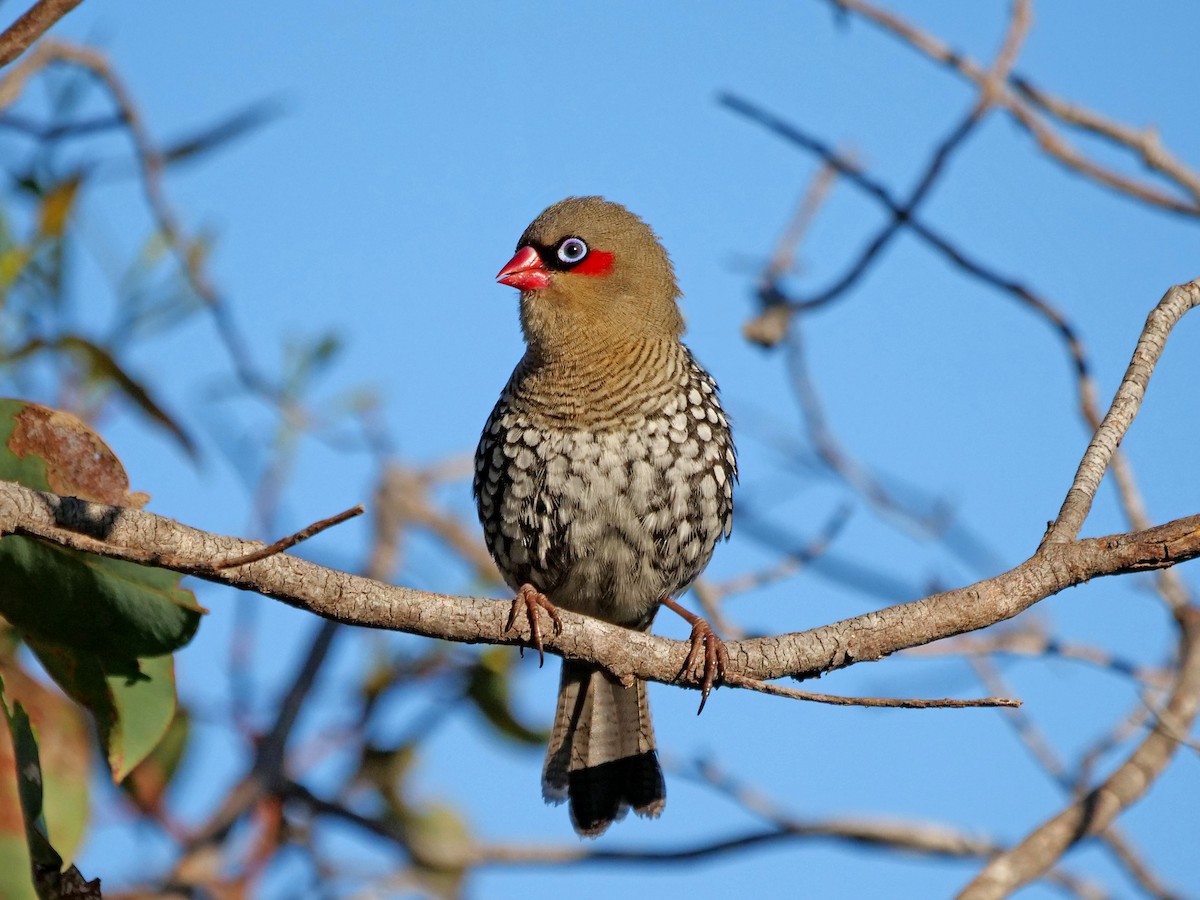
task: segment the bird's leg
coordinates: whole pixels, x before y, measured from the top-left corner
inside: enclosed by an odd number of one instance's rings
[[[706,620],[682,607],[671,598],[663,598],[662,604],[681,616],[692,625],[690,652],[684,663],[683,671],[690,673],[698,663],[702,653],[704,662],[703,677],[701,683],[702,697],[697,714],[702,712],[710,692],[716,681],[723,678],[728,661],[728,654],[722,641]]]
[[[515,596],[505,628],[506,632],[512,629],[519,613],[523,610],[529,624],[531,633],[530,644],[539,651],[539,668],[544,664],[544,653],[538,614],[538,608],[545,610],[552,620],[554,633],[559,634],[562,630],[562,622],[557,608],[548,597],[530,584],[526,583],[522,585]],[[523,656],[523,646],[520,652]]]

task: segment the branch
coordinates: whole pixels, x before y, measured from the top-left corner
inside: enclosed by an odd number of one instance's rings
[[[1062,340],[1076,375],[1080,411],[1089,429],[1094,432],[1099,426],[1100,418],[1096,405],[1096,389],[1082,341],[1076,330],[1060,311],[1029,288],[973,259],[910,212],[905,223],[912,234],[922,240],[971,277],[978,279],[1011,296],[1046,320]],[[762,125],[786,140],[818,156],[825,167],[838,173],[883,205],[895,218],[903,216],[904,206],[877,180],[862,172],[854,161],[838,153],[831,147],[752,103],[726,93],[718,99],[726,107]],[[762,313],[743,328],[747,337],[765,346],[773,346],[781,340],[793,315],[824,295],[797,300],[788,297],[773,283],[758,288],[764,307]],[[1128,460],[1119,452],[1112,456],[1110,463],[1118,492],[1131,529],[1144,530],[1150,524]],[[1176,609],[1190,602],[1187,589],[1172,572],[1164,571],[1158,576],[1158,590],[1171,608]]]
[[[479,842],[456,845],[440,862],[448,868],[585,865],[621,864],[630,862],[683,863],[703,861],[741,850],[788,841],[817,840],[941,859],[988,858],[1002,851],[1002,845],[986,838],[967,834],[952,827],[920,821],[837,819],[804,821],[786,817],[763,828],[702,843],[666,849],[638,847],[598,848],[579,845],[534,845],[528,842],[506,844]],[[287,786],[288,799],[306,806],[313,814],[337,817],[381,838],[408,847],[409,837],[393,822],[367,816],[347,808],[344,804],[319,797],[302,784],[292,783]],[[1109,896],[1098,886],[1059,870],[1047,874],[1046,880],[1081,898],[1100,898]]]
[[[999,707],[1014,709],[1021,706],[1021,701],[1012,698],[997,696],[974,699],[941,698],[937,699],[868,697],[849,697],[805,691],[746,678],[726,673],[723,678],[723,683],[735,687],[743,688],[774,696],[837,706],[855,706],[873,708],[905,708],[910,709]]]
[[[240,381],[253,391],[276,404],[283,402],[280,389],[272,385],[257,367],[249,343],[235,325],[230,309],[208,275],[200,241],[188,233],[167,198],[163,181],[167,159],[154,142],[131,92],[104,55],[95,50],[48,38],[0,80],[0,112],[17,101],[29,79],[39,71],[53,64],[73,65],[87,72],[103,85],[116,108],[132,144],[147,205],[160,235],[172,252],[189,285],[210,311],[219,336],[227,351]]]
[[[1024,101],[1029,92],[1027,79],[1009,78],[1003,86],[996,86],[993,101],[1007,111],[1020,126],[1027,130],[1037,143],[1041,151],[1060,164],[1111,189],[1153,206],[1190,216],[1200,215],[1200,206],[1193,200],[1182,200],[1165,193],[1152,184],[1122,175],[1091,160],[1071,145]],[[839,12],[850,12],[870,22],[935,61],[940,63],[984,89],[991,73],[980,64],[894,14],[861,0],[825,0]],[[1153,157],[1151,168],[1175,181],[1177,185],[1190,192],[1196,186],[1196,177],[1166,152],[1157,152],[1145,142],[1124,142],[1120,130],[1109,127],[1101,130],[1109,139],[1140,151],[1144,162]],[[1042,97],[1041,108],[1058,116],[1064,112],[1065,103],[1052,104]],[[1077,108],[1072,116],[1064,115],[1063,120],[1078,127],[1083,116]],[[1011,86],[1014,81],[1021,85],[1021,94]],[[1091,124],[1096,125],[1100,117],[1091,116]],[[1176,170],[1183,170],[1181,178]]]
[[[1200,514],[1152,528],[1100,538],[1073,540],[1086,516],[1091,497],[1118,442],[1128,428],[1171,328],[1200,298],[1200,280],[1170,289],[1152,312],[1113,403],[1084,458],[1059,519],[1033,556],[1013,569],[977,583],[799,633],[729,643],[729,680],[771,680],[787,676],[808,677],[985,627],[1010,618],[1051,595],[1099,576],[1166,568],[1200,555]],[[0,535],[22,534],[79,550],[173,570],[263,594],[332,620],[470,643],[527,644],[529,623],[519,619],[518,631],[506,630],[510,602],[478,600],[417,591],[333,570],[280,553],[231,569],[221,569],[223,561],[248,557],[263,545],[202,532],[144,511],[90,503],[0,482]],[[546,639],[545,648],[564,657],[599,664],[627,683],[636,678],[698,686],[702,672],[685,670],[690,645],[636,632],[563,610],[563,631]],[[1174,609],[1181,623],[1191,607]]]
[[[0,67],[8,64],[21,55],[34,41],[48,30],[52,25],[82,2],[82,0],[40,0],[0,35]]]
[[[1024,709],[1005,709],[1005,717],[1022,743],[1047,774],[1071,797],[1077,800],[1082,792],[1044,733]],[[1119,831],[1114,822],[1109,827],[1097,833],[1098,838],[1107,848],[1116,862],[1123,866],[1130,878],[1134,880],[1147,895],[1162,900],[1176,900],[1178,894],[1165,886],[1147,865],[1127,837]],[[972,658],[972,665],[985,688],[992,693],[1004,693],[1006,686],[997,669],[987,657]]]
[[[218,568],[233,568],[251,563],[285,551],[327,529],[362,514],[365,510],[361,504],[335,515],[313,523],[303,529],[258,550],[241,557],[219,563]]]
[[[515,631],[504,631],[511,601],[449,596],[392,586],[279,553],[235,569],[218,568],[224,560],[250,553],[262,544],[204,532],[144,511],[90,503],[0,482],[0,534],[22,534],[78,550],[165,568],[272,597],[290,605],[339,622],[470,643],[522,645],[528,642],[528,626],[521,618]],[[903,649],[981,628],[1009,618],[1045,598],[1096,577],[1167,567],[1200,556],[1200,518],[1198,514],[1141,532],[1046,545],[1026,562],[993,578],[803,632],[729,643],[730,675],[762,681],[789,676],[809,677],[858,662],[877,660]],[[638,632],[562,610],[563,633],[545,636],[546,651],[603,666],[621,678],[698,685],[700,673],[683,671],[690,644]]]
[[[1030,26],[1031,15],[1029,0],[1015,0],[1008,32],[993,66],[979,82],[980,96],[969,112],[936,147],[914,190],[900,208],[893,210],[891,219],[866,246],[844,275],[832,285],[795,306],[799,312],[818,308],[842,295],[868,271],[873,261],[910,221],[945,171],[949,161],[966,142],[985,118],[1002,92],[1001,86],[1013,64]]]
[[[959,895],[960,900],[991,900],[1008,896],[1017,888],[1037,878],[1051,866],[1074,844],[1105,829],[1119,813],[1142,797],[1170,761],[1180,744],[1174,735],[1157,726],[1108,779],[1032,832],[1017,846],[993,859]],[[1185,733],[1190,728],[1200,706],[1200,610],[1187,608],[1179,611],[1178,619],[1183,635],[1183,650],[1176,682],[1164,713],[1174,728]]]
[[[1108,412],[1097,429],[1079,465],[1076,475],[1063,503],[1058,516],[1046,533],[1043,544],[1069,541],[1079,533],[1090,509],[1096,490],[1116,451],[1138,412],[1151,376],[1160,358],[1170,332],[1186,312],[1200,304],[1200,279],[1169,289],[1149,316],[1137,343],[1134,353]]]
[[[908,652],[914,656],[930,657],[940,656],[989,657],[995,655],[1008,655],[1041,658],[1056,658],[1081,662],[1152,687],[1161,688],[1167,684],[1168,672],[1162,668],[1141,665],[1128,658],[1116,655],[1097,646],[1061,640],[1051,636],[1037,625],[1023,628],[992,632],[985,636],[965,636],[946,641],[934,646],[915,649]]]
[[[1163,145],[1159,133],[1153,128],[1138,129],[1107,118],[1084,107],[1055,96],[1036,86],[1020,75],[1014,73],[1010,78],[1010,83],[1023,98],[1067,124],[1134,151],[1146,167],[1175,182],[1200,202],[1200,175],[1173,156]]]

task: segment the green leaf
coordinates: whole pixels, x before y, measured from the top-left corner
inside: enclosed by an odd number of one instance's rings
[[[197,605],[191,591],[178,587],[178,574],[75,551],[20,536],[0,538],[0,613],[26,635],[66,645],[114,661],[167,654],[187,644],[195,634],[203,609]]]
[[[179,586],[179,574],[76,551],[13,534],[0,540],[0,613],[25,634],[103,657],[111,669],[118,659],[131,666],[134,659],[170,653],[187,643],[196,632],[202,610],[192,592]],[[74,416],[32,404],[0,400],[0,478],[16,481],[32,488],[119,505],[138,505],[140,498],[126,493],[127,478],[117,459],[102,441]]]
[[[91,730],[79,708],[59,692],[47,687],[10,662],[0,661],[0,677],[7,701],[25,710],[38,736],[38,753],[43,774],[42,806],[51,844],[63,857],[70,858],[80,843],[88,817],[88,783],[91,767]],[[0,728],[0,897],[30,900],[36,896],[32,887],[29,848],[25,833],[24,818],[15,774],[18,770],[13,743],[6,728]]]
[[[514,656],[504,648],[494,647],[480,652],[476,663],[468,672],[465,694],[493,727],[501,734],[519,743],[535,745],[545,744],[549,736],[546,731],[531,728],[517,719],[513,709],[510,682]]]
[[[114,781],[121,781],[154,750],[167,732],[175,716],[177,700],[173,656],[163,656],[140,660],[140,671],[134,676],[123,672],[106,671],[106,680],[115,702],[118,718],[108,740],[108,758]]]
[[[61,870],[62,859],[51,844],[42,809],[43,789],[43,775],[38,754],[38,747],[27,712],[19,702],[9,707],[4,691],[4,683],[0,678],[0,697],[13,746],[13,754],[19,794],[32,861],[38,866],[52,866]]]
[[[188,746],[191,731],[190,718],[185,708],[179,706],[164,735],[148,756],[139,763],[121,783],[122,788],[139,808],[150,814],[161,813],[163,797],[178,769]]]
[[[176,693],[173,656],[163,656],[138,660],[132,666],[51,643],[30,639],[28,644],[46,670],[67,694],[90,711],[94,717],[100,742],[114,780],[120,782],[155,749],[169,729],[176,713]]]
[[[38,900],[37,894],[33,887],[30,870],[28,845],[23,833],[18,834],[0,826],[0,895],[7,900]],[[0,781],[10,779],[11,775],[7,772],[0,774]],[[0,798],[5,788],[0,786]],[[13,789],[15,794],[15,783]]]
[[[4,693],[4,682],[0,679],[0,698],[12,743],[17,786],[31,865],[31,872],[35,882],[41,881],[45,873],[60,873],[62,868],[62,858],[51,844],[42,809],[43,779],[37,744],[28,715],[20,703],[15,703],[11,709]]]

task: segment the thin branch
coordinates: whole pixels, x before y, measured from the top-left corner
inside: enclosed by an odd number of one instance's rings
[[[1025,710],[1013,708],[1004,711],[1004,718],[1030,754],[1047,774],[1069,793],[1073,787],[1066,768],[1046,737]],[[988,657],[971,657],[970,663],[985,690],[995,693],[1006,693],[1007,689],[994,665]]]
[[[1008,655],[1043,658],[1054,658],[1082,662],[1153,687],[1163,687],[1169,675],[1164,669],[1142,665],[1098,647],[1059,639],[1046,634],[1041,628],[1035,626],[980,634],[964,635],[947,641],[906,651],[907,655],[926,657],[945,656],[979,656]]]
[[[1142,797],[1169,763],[1180,745],[1173,736],[1156,727],[1134,751],[1104,782],[1032,832],[1016,846],[992,860],[959,895],[960,900],[999,900],[1046,872],[1073,845],[1104,830],[1126,808]],[[1188,608],[1179,611],[1178,618],[1182,635],[1182,650],[1177,679],[1165,709],[1166,717],[1176,729],[1189,730],[1200,707],[1200,610]]]
[[[80,4],[83,0],[39,0],[0,35],[0,68],[8,64],[21,55],[31,44],[51,27],[61,18]]]
[[[1076,375],[1079,411],[1090,432],[1095,432],[1100,423],[1096,387],[1083,343],[1076,329],[1059,310],[1025,285],[973,259],[944,236],[910,214],[906,220],[908,229],[963,272],[1009,295],[1044,319],[1060,337]],[[762,125],[784,139],[819,157],[828,166],[875,199],[896,217],[904,208],[879,181],[861,172],[856,162],[839,154],[828,145],[744,99],[726,93],[718,100],[728,108]],[[776,284],[769,292],[759,290],[767,309],[742,328],[749,338],[771,347],[786,335],[788,320],[807,300],[790,300]],[[1144,530],[1150,524],[1130,466],[1124,454],[1118,451],[1111,460],[1111,467],[1123,510],[1132,530]],[[1156,579],[1159,592],[1173,610],[1189,603],[1189,592],[1174,572],[1162,571]]]
[[[1148,317],[1131,360],[1110,407],[1085,452],[1056,520],[1052,523],[1043,539],[1043,545],[1069,541],[1078,535],[1087,516],[1099,484],[1113,456],[1140,408],[1149,380],[1160,358],[1171,330],[1186,313],[1200,303],[1200,280],[1170,288]]]
[[[877,708],[929,709],[936,708],[950,708],[1021,707],[1021,700],[997,696],[974,699],[959,699],[947,698],[935,699],[850,697],[810,692],[739,676],[727,674],[721,682],[726,685],[747,689],[770,695],[805,701],[837,706],[851,706]]]
[[[954,857],[972,855],[989,858],[1003,851],[1003,847],[993,840],[959,831],[949,826],[918,821],[875,821],[859,819],[835,819],[823,824],[845,839],[870,845],[870,839],[882,838],[881,847],[925,855]],[[812,827],[814,823],[801,820],[779,805],[772,795],[742,782],[710,762],[696,762],[693,771],[684,770],[682,774],[690,774],[701,784],[715,789],[746,810],[762,818],[776,828],[795,831]],[[1082,880],[1058,868],[1045,875],[1045,880],[1079,897],[1108,899],[1109,895],[1101,886]]]
[[[945,504],[936,500],[930,511],[907,507],[894,496],[871,470],[848,452],[834,433],[807,364],[808,355],[804,341],[804,330],[800,322],[793,321],[787,346],[787,361],[794,395],[799,405],[809,439],[818,457],[830,471],[885,517],[890,517],[921,536],[935,538],[944,534],[951,525],[951,518]]]
[[[714,857],[744,848],[798,838],[827,839],[851,844],[937,857],[972,858],[992,856],[1004,849],[996,843],[944,826],[924,822],[874,821],[859,819],[836,819],[804,822],[789,817],[772,823],[772,827],[701,844],[672,849],[619,848],[599,849],[587,845],[539,846],[524,842],[517,844],[481,843],[460,845],[461,857],[453,862],[452,867],[583,864],[637,861],[681,862]],[[319,797],[303,785],[291,783],[287,791],[288,799],[301,802],[315,813],[340,818],[380,837],[403,843],[404,835],[396,825],[363,815],[335,802]]]
[[[1030,753],[1046,772],[1068,796],[1077,797],[1082,793],[1046,736],[1024,709],[1005,709],[1004,717]],[[1159,900],[1178,900],[1178,894],[1163,884],[1114,822],[1098,833],[1098,838],[1146,894]],[[987,657],[975,657],[970,661],[985,688],[992,693],[1006,693],[1007,688],[998,671]]]
[[[503,583],[494,563],[478,536],[469,532],[460,519],[435,506],[429,492],[430,484],[447,477],[461,477],[457,465],[418,470],[392,463],[386,465],[375,491],[375,514],[378,528],[389,534],[395,533],[401,526],[422,528],[434,536],[448,549],[471,566],[482,580],[497,584]],[[392,571],[392,567],[384,567],[383,573]]]
[[[17,100],[29,78],[38,71],[54,63],[72,64],[89,73],[104,86],[123,121],[132,143],[140,171],[140,180],[151,215],[161,236],[174,255],[189,285],[210,311],[219,336],[242,383],[260,395],[276,403],[281,402],[281,394],[256,368],[250,346],[235,325],[230,312],[204,268],[204,257],[199,242],[187,234],[167,198],[163,184],[165,161],[151,137],[132,94],[102,54],[95,50],[48,38],[40,43],[29,56],[0,79],[0,112]]]
[[[800,244],[830,193],[838,175],[838,169],[824,161],[808,184],[787,227],[779,239],[758,280],[756,293],[763,308],[760,314],[743,325],[743,335],[749,340],[764,347],[773,347],[784,339],[794,312],[779,286],[782,279],[796,268],[796,256]]]
[[[925,169],[907,200],[892,212],[892,218],[867,245],[845,274],[833,284],[794,306],[799,311],[815,309],[828,303],[840,296],[866,273],[873,261],[910,220],[945,171],[950,159],[966,142],[986,116],[1001,93],[1000,86],[1014,62],[1031,23],[1030,0],[1015,0],[1007,34],[993,66],[979,82],[980,94],[972,108],[936,147]]]
[[[1093,740],[1087,748],[1079,754],[1075,766],[1073,794],[1080,797],[1095,781],[1095,773],[1110,753],[1134,736],[1140,733],[1151,717],[1149,710],[1140,702],[1132,711],[1123,717],[1105,733]]]
[[[1150,716],[1155,722],[1154,727],[1181,745],[1200,754],[1200,740],[1194,740],[1188,734],[1188,726],[1176,722],[1170,719],[1170,714],[1162,708],[1143,692],[1140,698]]]
[[[1122,175],[1093,162],[1072,146],[1035,112],[1012,87],[1007,84],[996,92],[995,102],[1009,113],[1017,123],[1032,135],[1043,153],[1066,168],[1091,179],[1104,186],[1139,201],[1165,210],[1190,216],[1200,215],[1200,203],[1184,201],[1162,191],[1150,183]],[[989,75],[980,64],[896,15],[862,0],[824,0],[840,12],[851,12],[870,22],[920,52],[982,88]],[[1171,175],[1167,164],[1169,156],[1160,159],[1164,166],[1159,170]],[[1189,189],[1188,178],[1180,184]]]
[[[972,258],[943,235],[913,214],[907,214],[906,225],[911,233],[926,243],[967,274],[1013,297],[1044,318],[1063,340],[1074,368],[1081,377],[1090,377],[1082,342],[1076,330],[1058,310],[1023,284]],[[785,140],[815,155],[849,181],[874,199],[895,217],[903,213],[904,206],[881,182],[861,170],[856,162],[840,154],[827,144],[746,99],[730,94],[723,94],[718,99],[726,108],[755,122]],[[782,309],[793,312],[808,300],[789,301],[781,296],[779,304]]]
[[[705,591],[710,597],[709,603],[714,603],[729,596],[754,591],[793,576],[824,555],[850,519],[852,508],[849,504],[843,504],[834,510],[820,530],[802,547],[785,551],[779,561],[760,571],[747,573],[721,582],[706,582]]]
[[[1021,75],[1013,74],[1009,81],[1020,95],[1038,107],[1065,123],[1134,151],[1146,167],[1170,179],[1192,194],[1200,205],[1200,175],[1171,154],[1163,145],[1157,130],[1153,128],[1135,128],[1105,117],[1081,105],[1058,97],[1036,86]]]
[[[223,569],[241,566],[281,553],[329,528],[362,514],[366,511],[362,505],[356,506],[330,517],[314,522],[305,528],[260,549],[236,558],[219,563],[216,568]]]

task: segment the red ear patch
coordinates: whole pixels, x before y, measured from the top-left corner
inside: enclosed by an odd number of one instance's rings
[[[597,250],[591,250],[585,259],[572,269],[571,272],[595,277],[606,276],[612,268],[614,260],[614,253]]]

